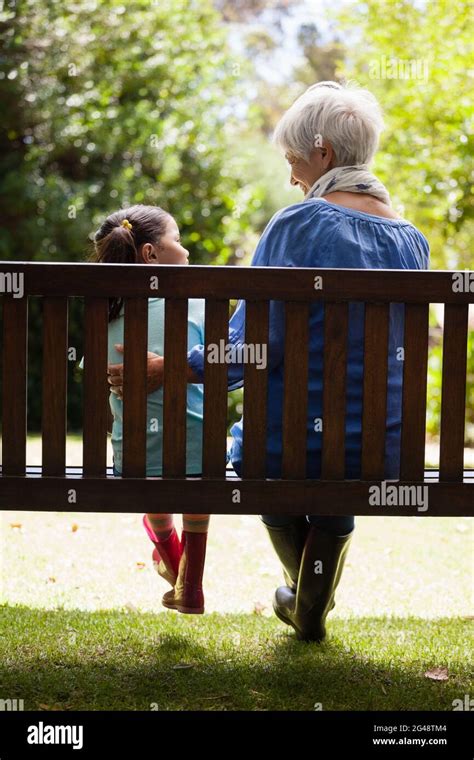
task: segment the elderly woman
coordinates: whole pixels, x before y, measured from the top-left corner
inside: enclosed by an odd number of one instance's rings
[[[357,87],[322,82],[311,87],[289,108],[276,127],[274,139],[285,155],[291,169],[291,184],[299,186],[304,194],[304,200],[280,211],[271,219],[260,240],[252,261],[253,266],[407,269],[427,269],[430,250],[425,237],[409,222],[400,218],[391,207],[389,194],[381,182],[370,172],[369,167],[377,148],[383,121],[378,103],[371,93]],[[274,548],[282,564],[287,585],[277,588],[274,601],[275,614],[285,623],[293,627],[299,639],[317,641],[324,639],[326,615],[335,605],[334,598],[354,528],[354,518],[325,516],[289,517],[267,515],[262,518]],[[349,305],[349,325],[346,404],[346,478],[360,478],[362,413],[364,304]],[[283,304],[271,301],[268,374],[267,477],[273,478],[281,476],[284,339]],[[397,348],[403,345],[403,305],[392,303],[390,317],[387,418],[385,456],[386,478],[398,477],[401,422],[402,362],[397,360]],[[320,478],[321,454],[321,434],[314,431],[314,419],[322,417],[323,329],[324,310],[321,304],[311,306],[309,361],[307,441],[307,477]],[[236,347],[244,341],[245,303],[240,301],[229,325],[229,339]],[[198,345],[188,353],[189,382],[203,382],[204,346]],[[243,419],[232,427],[233,443],[229,458],[239,475],[242,462]],[[151,391],[162,383],[163,356],[149,359],[148,373]],[[242,385],[243,367],[236,364],[229,368],[229,390]],[[109,383],[121,386],[121,368],[114,368]]]

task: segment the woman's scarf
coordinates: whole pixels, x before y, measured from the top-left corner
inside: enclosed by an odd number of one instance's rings
[[[359,165],[342,166],[331,169],[323,175],[315,182],[306,195],[304,200],[315,197],[321,197],[331,192],[342,191],[372,195],[387,205],[391,206],[390,196],[382,182],[370,172],[366,164]]]

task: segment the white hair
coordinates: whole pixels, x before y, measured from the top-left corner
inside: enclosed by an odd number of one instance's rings
[[[380,134],[384,126],[382,114],[378,101],[372,93],[351,83],[343,85],[328,81],[312,85],[293,104],[284,114],[276,126],[272,140],[285,152],[308,161],[312,150],[320,144],[320,139],[330,143],[335,153],[334,166],[345,166],[370,163],[377,149]]]

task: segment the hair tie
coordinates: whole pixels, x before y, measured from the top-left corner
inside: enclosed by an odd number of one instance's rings
[[[132,225],[129,221],[128,219],[123,219],[120,225],[122,227],[126,228],[131,231],[132,229]]]

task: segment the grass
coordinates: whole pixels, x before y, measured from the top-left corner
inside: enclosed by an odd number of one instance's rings
[[[0,516],[0,602],[42,609],[79,609],[87,612],[115,609],[143,612],[161,612],[160,597],[169,586],[154,573],[151,560],[151,545],[142,527],[140,514],[105,514],[6,512]],[[417,616],[426,619],[472,614],[472,564],[473,518],[434,518],[413,516],[401,518],[392,517],[356,518],[356,529],[337,596],[337,605],[331,617]],[[207,612],[260,614],[273,618],[271,604],[274,588],[282,582],[280,565],[258,516],[212,516],[204,578]]]
[[[365,618],[333,620],[330,640],[320,646],[298,642],[273,619],[254,614],[213,614],[196,618],[165,612],[158,614],[117,611],[97,612],[32,610],[22,607],[1,607],[0,667],[2,694],[24,700],[26,710],[314,710],[317,702],[323,710],[452,710],[452,702],[470,692],[468,659],[470,651],[469,621],[458,618],[427,621],[416,618]],[[449,673],[448,681],[430,681],[423,672],[442,663]]]
[[[141,526],[141,514],[2,512],[0,524],[0,699],[23,699],[27,710],[312,710],[317,702],[326,710],[452,710],[452,701],[474,693],[472,678],[472,568],[473,518],[390,517],[356,518],[356,530],[338,593],[336,607],[328,620],[328,640],[322,645],[298,643],[289,629],[274,617],[270,604],[275,587],[282,582],[281,569],[257,516],[212,516],[205,573],[206,615],[194,617],[163,610],[159,600],[168,585],[153,573],[150,544]],[[431,668],[446,668],[447,681],[431,680],[424,675]]]

